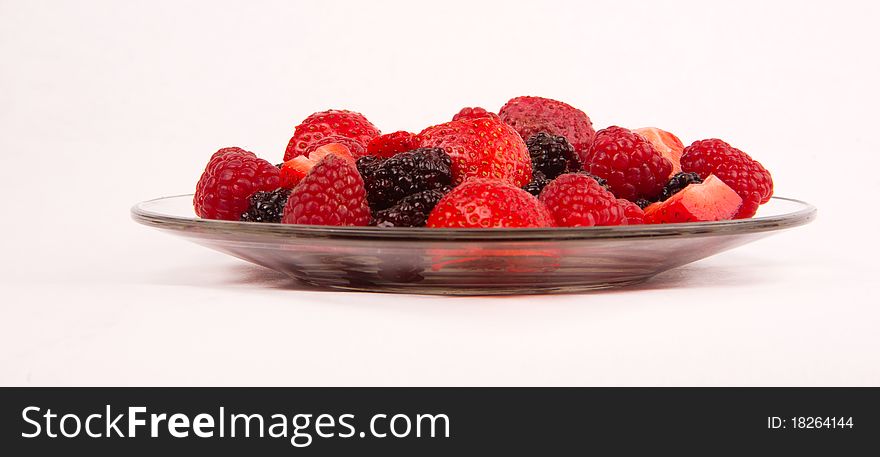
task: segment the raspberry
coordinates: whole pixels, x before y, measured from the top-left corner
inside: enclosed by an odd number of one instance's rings
[[[553,179],[562,174],[568,172],[572,172],[581,170],[579,159],[574,149],[564,137],[551,135],[545,132],[540,132],[530,137],[526,142],[530,156],[533,168],[533,172],[538,171],[542,172],[547,178]]]
[[[247,211],[241,215],[240,220],[246,222],[260,222],[277,223],[281,221],[282,214],[291,190],[289,189],[280,188],[270,192],[260,191],[255,193],[249,199],[249,207]]]
[[[404,131],[399,131],[388,134],[380,135],[372,139],[367,145],[367,154],[373,156],[384,158],[390,157],[398,153],[410,151],[418,147],[418,140],[414,134]]]
[[[448,185],[452,182],[451,158],[441,148],[419,148],[412,151],[400,153],[388,159],[382,159],[372,156],[361,157],[357,162],[357,167],[364,181],[368,200],[373,210],[381,210],[392,206],[405,197],[415,193]]]
[[[429,216],[427,226],[434,228],[500,228],[545,227],[553,226],[553,219],[541,202],[527,192],[504,181],[481,178],[472,178],[456,188],[441,199]]]
[[[259,191],[272,191],[280,186],[280,174],[279,169],[267,161],[258,158],[251,152],[238,148],[223,148],[213,154],[197,184],[193,201],[196,214],[201,218],[237,221],[248,208],[250,196]]]
[[[613,194],[605,189],[595,180],[587,175],[579,173],[568,173],[560,176],[544,188],[541,194],[540,198],[555,219],[556,225],[563,227],[594,226],[621,225],[626,224],[624,209]]]
[[[683,171],[697,173],[704,181],[710,173],[715,175],[734,190],[743,200],[741,208],[735,216],[736,219],[752,217],[755,213],[759,205],[767,202],[773,194],[773,182],[770,173],[758,162],[742,151],[719,139],[708,139],[695,142],[684,150],[681,161]]]
[[[452,119],[453,121],[461,119],[477,119],[487,117],[498,119],[498,115],[494,113],[488,111],[481,107],[465,107],[460,110]]]
[[[582,111],[560,101],[538,97],[524,96],[514,98],[509,101],[500,109],[498,114],[502,121],[510,125],[521,135],[523,139],[527,139],[539,132],[546,132],[552,135],[559,135],[565,137],[581,158],[588,151],[595,135],[590,118]]]
[[[618,202],[623,209],[626,225],[640,225],[645,223],[645,214],[642,208],[635,203],[629,201],[624,199],[618,199]]]
[[[281,187],[288,188],[292,188],[309,173],[314,166],[327,155],[332,153],[344,158],[347,158],[353,161],[354,159],[349,148],[343,144],[339,143],[330,143],[317,148],[306,156],[297,156],[285,162],[279,166],[281,173]]]
[[[536,197],[539,196],[544,187],[553,180],[547,178],[542,172],[538,171],[533,171],[532,179],[527,185],[522,188],[524,190]]]
[[[282,223],[291,224],[346,226],[367,226],[370,221],[370,211],[365,196],[363,182],[353,162],[333,154],[329,154],[313,167],[309,174],[294,187],[288,199],[282,218]]]
[[[588,153],[584,157],[584,168],[590,173],[607,180],[610,188],[617,197],[633,201],[642,198],[653,200],[658,196],[671,173],[672,164],[657,151],[650,142],[640,135],[622,127],[612,126],[598,132]]]
[[[349,147],[354,155],[358,157],[366,152],[366,146],[371,139],[379,135],[380,131],[360,113],[344,110],[330,110],[312,114],[296,127],[294,133],[287,146],[284,157],[284,162],[298,155],[307,155],[314,150],[323,145],[331,143],[342,143]],[[337,136],[328,141],[327,136]],[[345,137],[347,141],[337,137]]]
[[[375,214],[374,221],[377,226],[382,227],[424,227],[430,213],[436,205],[452,188],[445,186],[439,188],[422,191],[405,197],[392,207],[379,211]]]
[[[692,184],[699,184],[703,182],[698,174],[691,172],[681,172],[672,176],[668,183],[664,186],[658,199],[658,201],[665,201],[673,195],[679,192],[689,185]]]
[[[508,182],[517,187],[525,186],[531,179],[532,167],[527,147],[521,137],[509,126],[495,118],[487,117],[476,119],[462,119],[430,127],[422,131],[419,135],[421,147],[442,147],[452,159],[453,183],[458,184],[471,177],[496,179]]]

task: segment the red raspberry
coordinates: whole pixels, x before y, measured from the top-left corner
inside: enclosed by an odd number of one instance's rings
[[[595,135],[590,118],[582,111],[560,101],[538,97],[524,96],[514,98],[507,102],[499,111],[500,119],[510,125],[520,134],[523,139],[527,140],[536,133],[545,132],[555,136],[564,136],[582,159],[589,149]]]
[[[307,155],[312,151],[323,145],[331,143],[342,143],[349,147],[356,158],[364,154],[366,150],[366,146],[371,139],[379,135],[380,131],[360,113],[344,110],[330,110],[312,114],[296,127],[294,134],[290,140],[285,152],[284,162],[298,155]],[[347,138],[348,142],[339,138],[327,139],[328,135]]]
[[[430,127],[418,134],[421,147],[443,148],[453,161],[453,183],[458,184],[470,177],[491,178],[506,181],[518,187],[525,186],[532,178],[532,165],[527,146],[520,136],[509,126],[494,118],[488,117],[476,119],[462,119]]]
[[[624,128],[612,126],[598,132],[588,153],[583,157],[585,170],[606,180],[610,189],[617,197],[633,201],[642,198],[654,201],[662,190],[668,179],[672,170],[672,164],[658,152],[650,142],[642,136]]]
[[[477,119],[486,117],[499,118],[497,114],[488,111],[481,107],[465,107],[460,110],[452,119],[453,121],[463,119]]]
[[[296,185],[292,191],[285,207],[281,222],[288,224],[325,225],[340,226],[367,226],[370,221],[370,213],[365,194],[364,184],[353,161],[330,153],[313,167],[309,174]]]
[[[429,215],[427,226],[434,228],[508,228],[531,227],[553,227],[553,219],[541,202],[526,191],[502,181],[490,179],[472,178],[459,186],[442,198]]]
[[[382,158],[388,158],[398,153],[411,151],[419,147],[418,138],[414,134],[404,131],[399,131],[388,134],[380,135],[372,139],[367,146],[367,155],[376,156]]]
[[[257,158],[254,153],[235,147],[221,149],[214,153],[208,163],[197,184],[193,201],[196,214],[200,217],[208,219],[229,220],[238,221],[249,206],[249,197],[259,191],[273,191],[280,186],[280,172],[278,168],[267,161]]]
[[[614,195],[599,184],[594,178],[582,173],[568,173],[560,176],[547,185],[541,193],[539,198],[545,205],[553,217],[557,226],[564,227],[621,225],[626,224],[624,209],[619,203]]]
[[[686,172],[695,172],[704,180],[712,173],[734,190],[743,199],[743,203],[735,217],[736,219],[747,218],[754,215],[759,205],[767,202],[773,194],[773,182],[770,173],[757,161],[744,152],[719,139],[708,139],[695,142],[684,150],[681,160],[682,170]]]
[[[645,223],[645,213],[638,205],[628,200],[622,199],[618,199],[618,203],[622,206],[624,212],[624,216],[626,220],[626,225],[640,225]]]

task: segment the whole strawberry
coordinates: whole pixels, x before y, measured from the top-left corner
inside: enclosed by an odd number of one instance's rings
[[[281,222],[288,224],[327,225],[336,226],[367,226],[370,221],[370,211],[366,198],[363,182],[353,161],[333,154],[328,154],[312,168],[309,174],[294,187],[287,201]]]
[[[383,158],[388,158],[393,156],[398,153],[410,151],[419,147],[418,139],[414,134],[404,131],[399,131],[388,134],[385,134],[374,137],[367,145],[367,155]]]
[[[208,163],[197,184],[193,201],[196,214],[201,218],[238,221],[249,208],[249,198],[255,193],[261,191],[271,192],[280,186],[280,172],[278,168],[267,161],[258,158],[251,152],[235,147],[221,149],[214,153]]]
[[[498,118],[497,114],[490,112],[481,107],[465,107],[460,110],[457,114],[453,116],[452,120],[469,119],[475,119],[487,117]]]
[[[605,179],[612,192],[618,197],[633,201],[640,199],[655,200],[667,182],[672,170],[672,163],[662,156],[646,138],[622,127],[612,126],[598,132],[588,153],[583,157],[585,170],[592,174]]]
[[[506,228],[549,227],[554,225],[552,217],[540,201],[527,192],[506,182],[490,179],[472,178],[445,195],[436,205],[429,216],[427,226],[434,228]]]
[[[499,179],[521,188],[531,180],[532,166],[527,146],[521,137],[509,126],[494,118],[486,117],[475,119],[462,119],[430,127],[422,131],[419,135],[421,147],[441,148],[447,152],[452,159],[453,183],[458,184],[471,177]]]
[[[594,178],[582,173],[568,173],[560,176],[545,187],[539,197],[553,217],[557,226],[564,227],[595,226],[625,225],[627,221],[624,208],[613,194],[600,185]]]
[[[544,132],[565,137],[581,158],[588,151],[596,133],[588,116],[582,111],[562,102],[540,97],[522,96],[511,99],[500,109],[498,114],[502,121],[512,126],[521,136],[525,140],[540,132]]]
[[[769,172],[757,161],[744,152],[719,139],[709,139],[696,142],[685,148],[681,159],[682,171],[687,172],[696,172],[702,180],[713,174],[734,190],[742,198],[743,202],[735,218],[748,218],[755,214],[759,205],[767,202],[773,194],[773,181]]]
[[[366,146],[372,139],[380,134],[379,130],[360,113],[344,110],[329,110],[312,114],[296,127],[294,133],[287,146],[284,157],[284,162],[298,155],[306,155],[321,146],[331,143],[343,143],[358,157],[366,153]],[[328,139],[331,135],[336,138]]]

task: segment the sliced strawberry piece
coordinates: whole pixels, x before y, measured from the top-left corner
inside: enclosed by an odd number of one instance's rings
[[[331,143],[320,147],[313,151],[308,156],[297,156],[287,161],[282,164],[281,171],[281,187],[288,188],[292,188],[304,178],[311,171],[314,166],[329,154],[333,154],[350,162],[354,163],[354,159],[349,148],[343,144],[337,143]]]
[[[285,162],[284,162],[281,168],[281,187],[288,188],[292,188],[293,187],[306,176],[315,164],[315,162],[305,156],[297,156]]]
[[[650,224],[710,221],[729,220],[735,216],[743,202],[742,198],[731,188],[718,178],[713,175],[709,175],[702,184],[691,184],[665,201],[652,204],[645,208],[645,223]]]
[[[675,135],[667,131],[658,128],[650,127],[633,130],[651,142],[657,151],[673,164],[673,169],[670,176],[674,175],[682,171],[680,162],[684,147],[680,139]]]

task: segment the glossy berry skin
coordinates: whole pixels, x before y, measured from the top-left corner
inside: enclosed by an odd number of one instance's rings
[[[418,140],[415,134],[404,131],[397,131],[392,133],[380,135],[372,139],[367,145],[367,155],[383,158],[388,158],[398,153],[410,151],[419,147]]]
[[[298,155],[306,155],[321,146],[331,143],[341,143],[346,145],[356,157],[366,154],[368,144],[372,139],[380,134],[378,129],[360,113],[344,110],[330,110],[312,114],[296,127],[294,133],[287,146],[284,157],[284,162]]]
[[[649,200],[655,200],[670,176],[672,168],[671,162],[662,156],[645,137],[624,128],[613,126],[598,132],[588,153],[583,157],[585,170],[606,180],[611,190],[617,197],[633,201],[642,198]]]
[[[560,176],[545,187],[539,198],[545,205],[553,217],[557,226],[564,227],[578,227],[622,225],[626,224],[624,209],[613,194],[605,189],[595,180],[586,174],[576,173],[568,173]]]
[[[280,186],[280,171],[276,166],[267,161],[257,158],[255,154],[237,147],[220,149],[213,154],[197,184],[193,201],[196,214],[201,218],[237,221],[248,208],[250,196],[259,191],[273,191]]]
[[[397,154],[389,159],[382,159],[372,156],[365,156],[357,160],[357,168],[364,181],[368,202],[373,210],[381,210],[392,206],[405,197],[422,191],[450,185],[452,181],[451,157],[439,148],[419,148],[414,150]]]
[[[553,179],[563,173],[581,170],[580,160],[573,147],[563,136],[551,135],[545,132],[539,132],[531,137],[526,141],[533,167],[533,173],[540,170],[548,179]]]
[[[540,201],[525,191],[506,182],[494,179],[472,178],[457,187],[439,201],[429,216],[426,226],[434,228],[472,228],[476,229],[505,228],[549,227],[554,225],[552,217]]]
[[[527,184],[522,189],[536,197],[538,197],[545,186],[553,180],[548,178],[541,172],[539,171],[533,171],[532,180]]]
[[[640,225],[645,223],[645,214],[642,208],[637,204],[624,199],[618,199],[618,203],[623,207],[624,217],[626,221],[626,225]]]
[[[458,184],[469,178],[480,178],[495,179],[507,182],[517,187],[522,187],[530,181],[532,176],[532,165],[525,142],[512,128],[495,118],[488,117],[476,119],[461,119],[430,127],[422,131],[419,135],[421,147],[443,148],[452,158],[453,184]]]
[[[290,189],[280,188],[270,192],[261,191],[257,192],[249,198],[249,209],[241,216],[240,221],[246,222],[280,223],[283,211],[291,191]]]
[[[704,179],[710,174],[714,174],[734,190],[743,200],[742,206],[735,218],[747,218],[754,215],[759,205],[767,202],[773,194],[773,181],[769,172],[758,162],[742,151],[719,139],[709,139],[697,141],[685,148],[681,161],[683,172],[694,172]]]
[[[487,117],[498,118],[497,114],[490,112],[481,107],[465,107],[460,110],[457,114],[453,116],[452,120],[469,119],[477,119]]]
[[[429,215],[438,202],[452,189],[449,187],[443,187],[439,188],[427,190],[410,195],[403,198],[392,207],[378,211],[374,215],[374,220],[376,226],[383,227],[421,227],[425,226]]]
[[[710,175],[700,184],[691,184],[665,201],[654,203],[645,208],[645,224],[698,222],[728,220],[734,217],[739,210],[743,201],[735,191],[714,175]]]
[[[565,103],[547,98],[528,96],[522,96],[511,99],[500,109],[498,114],[502,121],[510,125],[520,134],[523,139],[527,139],[540,132],[544,132],[565,137],[581,157],[588,151],[596,133],[589,118],[586,113]]]
[[[370,221],[370,211],[366,200],[363,182],[352,160],[329,154],[313,167],[309,174],[294,187],[287,201],[281,222],[288,224],[327,225],[334,226],[367,226]]]

